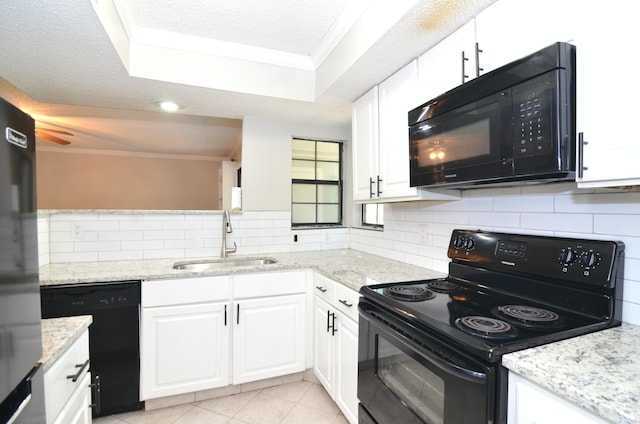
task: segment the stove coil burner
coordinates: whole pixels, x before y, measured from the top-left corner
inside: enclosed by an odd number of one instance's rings
[[[508,323],[498,319],[481,316],[467,316],[455,319],[455,324],[459,329],[472,335],[489,339],[503,339],[515,337],[517,334],[517,330]]]
[[[552,311],[536,307],[521,305],[505,305],[494,308],[494,314],[502,317],[508,320],[514,324],[529,327],[534,327],[545,328],[563,325],[560,316],[556,313]]]
[[[435,292],[447,294],[459,292],[461,288],[458,284],[448,281],[442,281],[434,281],[427,283],[427,287]]]
[[[384,288],[383,293],[387,296],[400,300],[414,302],[429,300],[435,297],[434,293],[426,288],[424,285],[409,285],[411,286],[398,285]]]

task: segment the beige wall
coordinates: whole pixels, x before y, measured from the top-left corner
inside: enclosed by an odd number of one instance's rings
[[[154,157],[76,153],[59,153],[40,149],[37,153],[37,200],[39,209],[131,209],[154,210],[213,210],[220,209],[219,203],[220,199],[218,184],[220,162],[210,160],[161,158]]]

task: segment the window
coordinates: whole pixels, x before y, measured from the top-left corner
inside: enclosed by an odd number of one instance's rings
[[[375,204],[372,203],[368,204],[362,204],[362,225],[368,227],[383,228],[384,207],[384,203]]]
[[[342,143],[336,142],[296,139],[292,139],[292,226],[311,226],[342,225]]]

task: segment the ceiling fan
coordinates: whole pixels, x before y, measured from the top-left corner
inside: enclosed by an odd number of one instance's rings
[[[36,136],[57,143],[61,145],[66,145],[71,144],[71,142],[54,134],[58,134],[66,136],[73,136],[73,134],[67,131],[51,129],[47,128],[36,128],[35,131]]]

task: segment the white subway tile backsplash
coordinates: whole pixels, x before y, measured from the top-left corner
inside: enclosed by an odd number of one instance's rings
[[[185,239],[185,232],[182,230],[163,230],[161,231],[145,231],[143,236],[144,240],[165,240],[170,239],[174,240]]]
[[[636,215],[626,214],[606,214],[608,215],[600,214],[594,216],[594,232],[600,234],[613,234],[623,236],[640,236],[640,211]],[[637,204],[638,208],[640,209],[640,204]]]
[[[510,228],[518,228],[520,225],[520,214],[516,213],[509,213],[498,211],[494,211],[492,212],[471,212],[469,215],[469,220],[468,224],[477,226],[488,227],[498,226]]]
[[[593,226],[593,216],[589,214],[537,213],[521,213],[521,228],[530,229],[538,229],[554,231],[568,231],[582,233],[592,232]]]
[[[550,213],[554,211],[554,196],[503,196],[505,197],[494,198],[493,201],[494,210],[506,212],[546,212]]]

